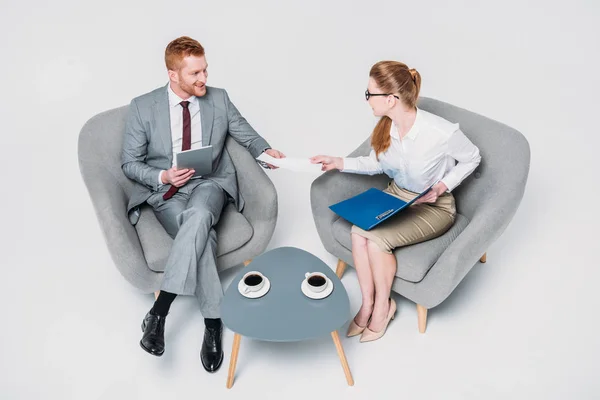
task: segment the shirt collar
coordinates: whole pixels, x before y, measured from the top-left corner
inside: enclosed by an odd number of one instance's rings
[[[409,138],[414,141],[418,135],[422,121],[422,112],[417,106],[416,111],[416,115],[415,120],[411,128],[408,132],[403,139]],[[396,126],[393,122],[390,134],[393,138],[399,139],[398,131]]]
[[[185,101],[179,97],[172,89],[169,82],[168,86],[167,84],[167,89],[169,101],[169,105],[170,107],[174,107],[179,106],[180,102]],[[192,96],[186,100],[190,102],[190,105],[196,105],[198,100],[196,96]]]

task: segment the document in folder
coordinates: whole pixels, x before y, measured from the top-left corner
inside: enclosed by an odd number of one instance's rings
[[[405,202],[399,198],[375,188],[371,188],[366,191],[348,199],[330,206],[329,208],[338,215],[355,225],[367,231],[381,223],[412,204],[431,189],[432,185],[409,202]]]

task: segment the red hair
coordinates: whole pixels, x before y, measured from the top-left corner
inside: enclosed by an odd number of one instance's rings
[[[199,57],[205,55],[205,50],[199,42],[187,36],[182,36],[170,42],[166,48],[165,53],[165,62],[168,70],[179,70],[182,60],[186,57],[191,55]]]

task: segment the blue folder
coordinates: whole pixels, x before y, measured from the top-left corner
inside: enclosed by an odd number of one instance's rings
[[[375,188],[371,188],[353,197],[330,206],[328,207],[338,215],[353,224],[367,231],[396,214],[400,211],[408,207],[425,194],[431,189],[432,185],[409,202],[405,202],[399,198]]]

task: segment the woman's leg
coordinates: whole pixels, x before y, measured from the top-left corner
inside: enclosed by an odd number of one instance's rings
[[[357,274],[362,296],[362,303],[361,308],[354,320],[356,324],[364,328],[367,324],[371,315],[373,308],[375,290],[367,247],[367,239],[355,233],[351,234],[352,240],[352,254]]]
[[[368,240],[367,245],[367,250],[373,276],[373,280],[375,288],[375,301],[370,323],[368,328],[372,331],[379,332],[385,327],[389,310],[389,301],[391,290],[397,267],[397,262],[394,255],[382,251],[375,242]]]

